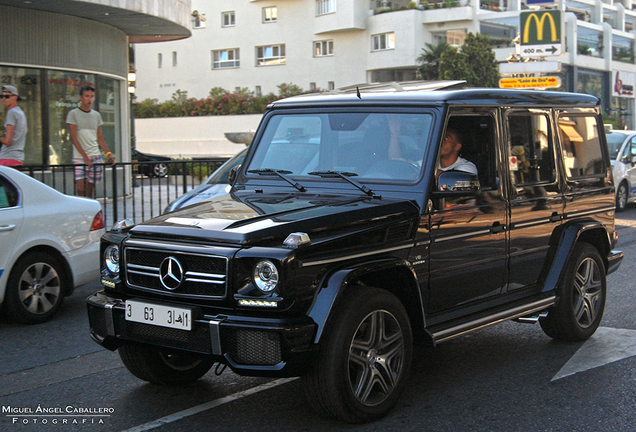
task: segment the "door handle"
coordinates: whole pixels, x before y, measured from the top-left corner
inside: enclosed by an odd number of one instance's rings
[[[508,227],[504,224],[499,223],[501,222],[494,222],[490,230],[490,232],[494,234],[504,232],[507,228]]]
[[[13,230],[16,226],[16,225],[11,224],[13,225],[8,225],[0,226],[0,232],[9,231]]]

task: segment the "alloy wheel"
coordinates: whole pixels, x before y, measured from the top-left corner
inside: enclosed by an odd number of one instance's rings
[[[363,405],[374,406],[384,401],[391,393],[403,371],[404,359],[404,339],[402,330],[397,320],[390,312],[379,310],[371,313],[361,322],[354,336],[349,353],[349,382],[354,395]]]
[[[582,328],[587,328],[592,324],[599,313],[601,307],[602,281],[599,267],[594,259],[587,258],[582,261],[577,270],[574,281],[573,306],[576,319]]]
[[[43,314],[51,310],[56,304],[61,294],[61,280],[55,269],[46,263],[39,262],[31,265],[24,271],[20,279],[18,293],[20,301],[25,308],[32,314]]]

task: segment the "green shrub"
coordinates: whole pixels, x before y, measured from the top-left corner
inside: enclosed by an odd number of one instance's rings
[[[264,95],[256,95],[247,88],[241,88],[234,92],[230,92],[220,87],[215,87],[210,90],[208,97],[202,99],[188,98],[186,91],[178,90],[173,94],[170,100],[159,103],[157,99],[147,99],[134,105],[135,117],[142,118],[197,116],[249,114],[262,114],[268,105],[276,100],[305,93],[302,88],[296,85],[283,83],[278,86],[278,94],[271,93]]]

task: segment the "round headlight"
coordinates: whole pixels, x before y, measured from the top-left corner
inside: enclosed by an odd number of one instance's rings
[[[261,291],[265,293],[269,293],[275,289],[278,283],[279,277],[278,271],[275,265],[271,262],[267,260],[259,261],[254,268],[253,277],[256,287]]]
[[[115,274],[119,274],[119,247],[115,245],[110,245],[105,249],[104,254],[104,262],[107,269],[110,273]]]

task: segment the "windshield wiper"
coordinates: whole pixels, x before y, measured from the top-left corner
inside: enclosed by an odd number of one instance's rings
[[[249,173],[255,173],[261,175],[274,175],[279,177],[287,182],[298,190],[302,192],[306,192],[306,188],[302,186],[302,185],[286,176],[286,174],[292,174],[292,171],[276,169],[266,168],[264,169],[260,169],[248,170]]]
[[[340,178],[348,182],[369,196],[375,196],[374,192],[366,186],[348,177],[359,175],[357,173],[341,171],[325,170],[327,171],[319,171],[307,173],[310,175],[315,175],[319,176],[323,178]]]

